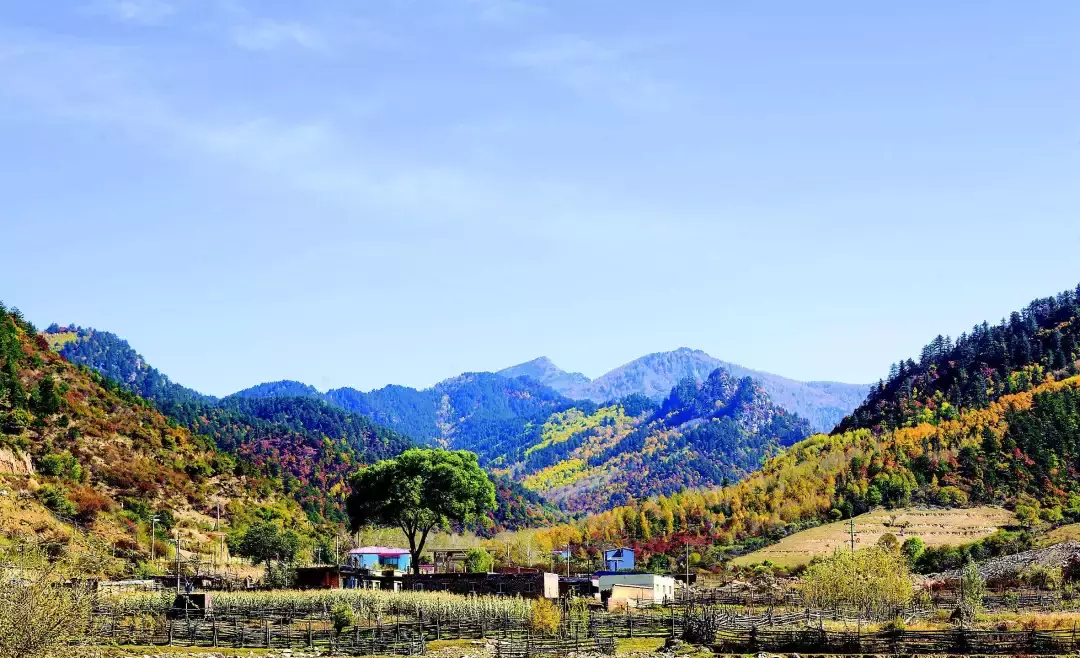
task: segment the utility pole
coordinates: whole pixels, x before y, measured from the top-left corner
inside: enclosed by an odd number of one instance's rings
[[[850,538],[851,552],[854,553],[855,551],[855,539],[854,520],[852,517],[849,521]]]
[[[690,562],[689,541],[687,536],[685,541],[686,545],[686,553],[685,576],[685,590],[688,601],[689,599],[689,592],[690,582],[689,578],[690,572]]]
[[[179,529],[177,526],[176,531],[177,561],[176,570],[177,594],[180,594],[181,590],[180,582],[181,562],[180,552],[181,550],[181,543]]]
[[[155,514],[151,516],[152,529],[150,541],[151,547],[151,563],[153,566],[155,559],[156,528],[156,523],[158,520],[158,515]]]
[[[571,557],[570,549],[570,545],[571,544],[567,543],[566,548],[566,574],[568,579],[570,576],[570,555]]]

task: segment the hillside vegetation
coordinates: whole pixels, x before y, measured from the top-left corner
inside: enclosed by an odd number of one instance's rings
[[[524,480],[525,486],[543,493],[568,509],[597,511],[649,495],[674,493],[688,487],[714,486],[741,478],[758,467],[764,459],[810,434],[807,422],[773,405],[764,391],[750,377],[738,380],[719,368],[701,383],[689,378],[679,383],[659,406],[641,396],[629,398],[620,403],[592,410],[575,408],[550,417],[531,438],[532,444],[523,444],[494,460],[512,474]]]
[[[590,513],[652,495],[673,493],[688,487],[714,486],[741,478],[758,467],[762,460],[810,434],[807,422],[773,404],[762,387],[750,378],[736,379],[720,368],[702,378],[685,377],[658,403],[639,393],[602,406],[588,401],[572,401],[528,376],[510,378],[490,373],[469,373],[421,391],[394,385],[366,393],[347,388],[326,392],[323,399],[407,433],[419,441],[477,453],[481,464],[492,473],[543,500],[552,501],[568,513]],[[241,391],[232,398],[246,398],[305,390],[296,382],[276,382]],[[533,374],[552,370],[548,361],[526,363],[521,370]]]
[[[297,505],[282,495],[273,482],[254,474],[245,474],[242,461],[217,449],[207,437],[196,435],[159,413],[147,401],[88,368],[73,366],[49,349],[49,342],[16,312],[0,307],[0,444],[10,456],[28,455],[30,468],[11,468],[19,459],[6,459],[8,474],[2,476],[5,491],[0,532],[5,540],[36,541],[54,552],[70,544],[101,558],[96,568],[104,574],[130,573],[131,565],[146,561],[150,549],[149,516],[156,511],[163,520],[158,529],[167,529],[174,523],[183,528],[184,545],[196,550],[214,544],[210,532],[220,504],[226,529],[238,530],[257,519],[275,519],[309,535],[312,530]],[[161,542],[158,552],[161,556],[168,547]]]
[[[221,450],[242,458],[238,467],[244,473],[272,481],[300,504],[313,523],[345,521],[344,502],[348,494],[347,478],[356,468],[395,456],[415,444],[401,432],[382,426],[363,413],[353,413],[329,402],[313,388],[294,381],[263,384],[222,399],[204,395],[173,382],[147,363],[127,342],[111,333],[91,329],[51,326],[43,334],[64,358],[90,367],[119,382],[125,388],[152,401],[161,412],[183,424]],[[498,480],[498,505],[490,520],[490,531],[557,519],[557,513],[535,495],[512,481]]]
[[[975,503],[1002,505],[1014,510],[1021,525],[1080,518],[1080,377],[1068,376],[1076,370],[1077,345],[1064,337],[1072,334],[1077,314],[1077,294],[1071,292],[1033,303],[1014,324],[1019,330],[980,331],[939,354],[962,354],[968,363],[981,364],[975,388],[957,383],[968,371],[959,360],[934,360],[936,339],[926,351],[926,365],[904,368],[905,379],[894,378],[876,390],[845,426],[831,435],[814,435],[767,461],[760,470],[730,487],[690,491],[638,502],[597,514],[580,524],[552,529],[551,533],[595,541],[617,538],[662,552],[679,540],[707,538],[721,545],[775,541],[808,527],[861,514],[878,507],[897,508],[918,504],[960,508]],[[1026,360],[1012,359],[1006,338]],[[1003,373],[990,367],[1006,358]],[[948,401],[947,391],[952,391],[956,405]]]

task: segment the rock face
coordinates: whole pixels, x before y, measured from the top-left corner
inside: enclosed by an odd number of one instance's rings
[[[35,470],[29,454],[28,453],[18,452],[5,448],[0,448],[0,474],[29,475],[33,475]]]
[[[1030,566],[1037,566],[1050,568],[1066,566],[1070,561],[1080,560],[1080,541],[1067,541],[1049,547],[1031,550],[1011,555],[993,558],[977,565],[979,576],[985,581],[1012,578]],[[933,575],[929,578],[948,581],[961,579],[962,570],[957,569]]]

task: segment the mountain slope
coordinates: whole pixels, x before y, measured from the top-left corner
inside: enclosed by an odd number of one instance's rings
[[[561,393],[567,393],[587,385],[590,381],[584,374],[566,372],[559,368],[547,357],[539,357],[539,358],[501,370],[495,373],[508,378],[526,377],[548,386]]]
[[[423,437],[429,428],[433,438],[443,428],[450,430],[457,426],[449,419],[441,419],[440,410],[445,395],[465,416],[471,404],[482,408],[471,413],[483,417],[527,410],[541,398],[558,398],[556,393],[524,379],[515,385],[501,386],[503,379],[489,374],[476,378],[460,377],[435,392],[419,392],[399,386],[368,395],[346,390],[323,395],[311,386],[289,381],[262,384],[219,400],[182,387],[151,367],[128,343],[111,333],[88,329],[51,326],[45,336],[64,358],[121,377],[126,387],[146,396],[164,413],[197,433],[210,438],[219,448],[241,457],[246,472],[280,481],[282,488],[298,502],[313,521],[343,522],[348,475],[358,467],[397,455],[412,445],[410,438],[371,419],[379,416],[395,420],[395,424]],[[556,518],[555,510],[515,483],[507,482],[498,488],[498,508],[492,517],[494,531],[534,520]],[[330,401],[352,392],[361,400],[373,400],[370,412],[351,412]],[[501,388],[519,392],[521,400],[494,400]],[[417,401],[417,408],[393,405],[403,399]]]
[[[984,322],[956,339],[938,336],[923,348],[918,363],[910,359],[897,363],[891,368],[888,378],[874,387],[865,403],[859,406],[836,430],[841,431],[857,428],[882,427],[899,427],[937,418],[954,416],[959,408],[985,406],[992,401],[1010,393],[1028,390],[1052,375],[1077,375],[1077,351],[1080,346],[1080,286],[1054,296],[1036,300],[994,326]]]
[[[368,416],[377,422],[405,433],[417,440],[460,448],[496,438],[491,434],[500,432],[500,423],[542,419],[551,413],[568,407],[573,403],[549,387],[524,377],[510,379],[491,373],[467,373],[439,383],[428,389],[420,390],[399,386],[389,386],[366,393],[350,388],[334,389],[326,393],[326,399],[348,410]]]
[[[552,533],[585,533],[588,537],[621,538],[663,551],[687,535],[702,535],[719,544],[760,543],[761,538],[775,540],[824,521],[847,518],[879,506],[893,508],[918,503],[953,508],[981,502],[1013,508],[1021,524],[1080,519],[1080,376],[1068,375],[1077,369],[1080,347],[1073,337],[1080,312],[1080,289],[1037,301],[995,330],[984,324],[946,350],[947,339],[935,339],[924,351],[920,365],[908,360],[888,382],[882,382],[862,407],[833,434],[812,436],[767,461],[761,469],[731,487],[691,491],[645,501],[594,515],[576,528],[556,528]],[[971,366],[975,367],[975,385],[969,384]]]
[[[769,373],[753,370],[717,359],[700,350],[681,348],[673,351],[649,354],[623,365],[591,381],[578,373],[565,373],[544,357],[499,372],[530,377],[548,385],[569,398],[590,400],[601,404],[635,394],[641,394],[658,401],[663,399],[677,383],[687,378],[702,382],[717,368],[723,368],[736,377],[752,377],[769,395],[772,402],[808,420],[816,431],[829,431],[865,398],[870,386],[828,382],[801,382]]]
[[[7,312],[0,304],[0,447],[11,455],[30,455],[29,465],[16,458],[6,460],[7,475],[0,475],[5,490],[20,493],[17,509],[7,509],[9,500],[0,504],[0,533],[8,539],[30,539],[48,544],[77,544],[78,551],[101,552],[99,567],[105,575],[130,574],[134,563],[146,561],[149,551],[149,514],[154,511],[182,523],[184,541],[195,550],[201,544],[212,547],[214,539],[203,530],[214,527],[213,515],[221,503],[227,527],[239,528],[258,512],[273,513],[298,530],[311,531],[298,507],[275,490],[274,483],[256,475],[236,475],[244,470],[240,461],[216,449],[212,442],[170,421],[144,400],[94,371],[72,365],[50,350],[48,341],[15,312]],[[42,507],[51,510],[28,527],[21,525]]]
[[[736,379],[722,369],[716,369],[701,383],[689,377],[678,384],[659,407],[643,396],[630,397],[620,403],[591,410],[575,408],[553,415],[531,435],[531,445],[524,442],[492,461],[507,473],[571,511],[595,512],[637,498],[660,494],[670,494],[687,487],[713,486],[741,478],[758,467],[763,459],[811,434],[807,422],[772,404],[764,390],[749,378]]]

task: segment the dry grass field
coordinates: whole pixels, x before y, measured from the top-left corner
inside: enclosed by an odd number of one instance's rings
[[[1080,523],[1074,523],[1061,526],[1050,531],[1037,542],[1040,547],[1053,545],[1068,541],[1075,541],[1080,540]]]
[[[885,533],[893,533],[901,542],[908,537],[919,537],[929,546],[956,545],[976,540],[1016,521],[1013,512],[997,507],[976,507],[963,509],[925,509],[877,510],[855,517],[855,548],[871,546]],[[806,564],[816,555],[826,555],[850,546],[849,521],[840,521],[802,531],[785,538],[777,543],[732,560],[734,565],[748,565],[761,563],[767,560],[777,565],[791,567]]]

